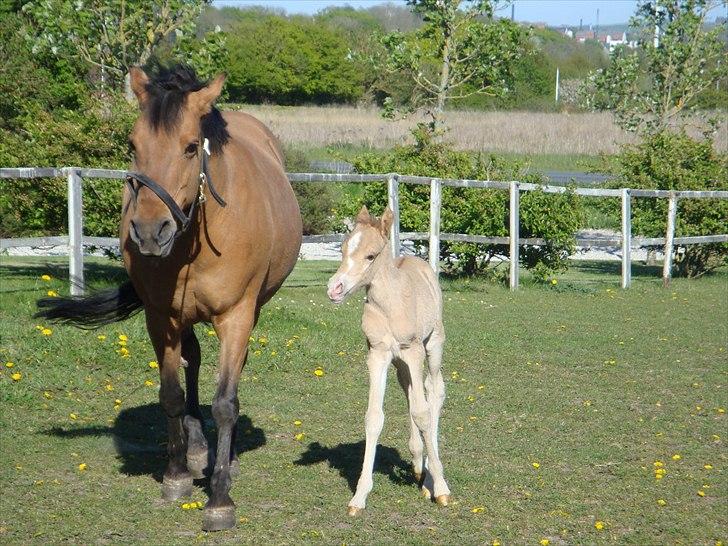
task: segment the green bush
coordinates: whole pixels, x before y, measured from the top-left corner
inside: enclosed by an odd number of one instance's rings
[[[728,190],[728,154],[716,152],[712,140],[708,138],[698,141],[683,133],[673,133],[665,131],[648,137],[640,144],[624,147],[617,157],[612,168],[617,177],[616,186],[668,190]],[[676,237],[721,234],[728,234],[728,199],[680,199],[678,203],[676,227]],[[728,263],[728,243],[676,246],[675,270],[678,276],[696,277],[721,265]],[[647,237],[664,237],[666,232],[668,199],[638,198],[632,201],[633,233]]]
[[[386,155],[364,154],[353,160],[357,172],[374,173],[395,172],[401,174],[463,179],[518,180],[540,184],[540,176],[532,174],[524,174],[517,163],[509,163],[494,156],[474,156],[465,152],[453,150],[449,145],[425,141],[418,133],[418,144],[411,146],[399,146]],[[581,203],[578,197],[571,192],[564,194],[547,194],[540,192],[528,192],[521,199],[521,238],[539,237],[547,239],[548,244],[540,247],[524,247],[521,253],[521,262],[525,267],[536,270],[540,279],[552,272],[566,269],[566,257],[576,249],[574,235],[582,221]],[[508,192],[501,190],[490,190],[444,187],[442,193],[441,232],[495,236],[508,236]],[[441,258],[449,271],[456,273],[473,274],[487,271],[494,257],[508,254],[507,245],[483,245],[442,241],[441,246]],[[429,186],[401,184],[399,190],[401,231],[427,231],[429,227]],[[387,190],[383,184],[367,184],[362,201],[375,213],[381,213],[387,201]],[[362,203],[351,203],[347,214],[352,214]]]

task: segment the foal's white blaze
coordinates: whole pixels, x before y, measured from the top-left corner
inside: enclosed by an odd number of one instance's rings
[[[358,230],[353,233],[346,243],[346,253],[342,258],[342,263],[338,271],[330,280],[328,284],[328,294],[331,300],[337,302],[341,302],[347,293],[355,286],[358,281],[358,275],[355,271],[357,263],[354,256],[362,240],[362,231]]]

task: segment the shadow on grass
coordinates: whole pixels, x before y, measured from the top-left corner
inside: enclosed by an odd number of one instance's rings
[[[107,427],[97,426],[69,429],[57,427],[47,430],[46,434],[62,438],[67,438],[112,436],[117,456],[122,461],[121,472],[129,476],[149,475],[161,483],[167,462],[166,446],[167,442],[166,419],[160,404],[149,404],[120,411],[113,424]],[[254,426],[250,418],[244,414],[238,417],[236,442],[234,448],[238,455],[246,451],[251,451],[265,445],[266,439],[263,429]],[[212,422],[210,405],[200,407],[206,424]],[[216,431],[206,430],[209,446],[216,446]]]
[[[0,266],[0,278],[8,280],[39,279],[42,275],[47,274],[65,283],[69,283],[68,261],[57,261],[25,263],[12,264],[12,258],[5,258]],[[120,284],[129,279],[121,262],[110,262],[106,263],[94,262],[85,262],[84,267],[84,273],[86,285],[92,288],[96,286],[105,286],[111,284]],[[17,289],[11,291],[18,292],[25,290]],[[4,294],[7,290],[0,290]],[[26,291],[35,289],[31,287]]]
[[[621,261],[572,261],[569,267],[575,271],[583,273],[605,275],[619,277],[621,274]],[[662,275],[662,265],[646,265],[632,260],[631,267],[632,277],[641,277],[657,279],[661,279]]]
[[[351,491],[355,492],[361,470],[365,446],[365,441],[354,443],[340,444],[331,448],[323,446],[318,442],[308,444],[308,450],[293,464],[301,466],[307,466],[327,462],[331,468],[338,470],[339,474],[346,480]],[[394,484],[417,484],[410,463],[403,460],[398,450],[394,448],[378,445],[375,460],[374,471],[386,475]]]

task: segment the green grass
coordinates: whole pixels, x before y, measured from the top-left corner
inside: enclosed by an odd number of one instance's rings
[[[4,544],[106,543],[419,544],[534,544],[547,537],[552,544],[710,544],[728,542],[727,415],[718,411],[728,406],[726,393],[728,318],[728,271],[694,281],[675,280],[671,290],[661,289],[656,269],[635,267],[634,289],[619,290],[618,264],[583,263],[548,288],[530,284],[514,294],[499,285],[468,279],[444,280],[447,341],[444,362],[447,396],[441,423],[441,458],[456,503],[445,509],[423,499],[414,486],[407,447],[408,427],[404,399],[392,374],[385,402],[385,427],[380,441],[373,489],[363,518],[351,519],[344,513],[362,462],[367,383],[363,340],[359,329],[361,297],[337,308],[327,302],[323,285],[337,264],[304,261],[262,314],[255,335],[269,340],[265,346],[256,340],[240,388],[241,472],[231,491],[241,523],[233,530],[209,535],[200,531],[203,512],[161,502],[159,481],[165,465],[165,420],[157,402],[157,371],[147,365],[154,357],[140,317],[90,333],[58,325],[45,337],[31,317],[36,299],[50,289],[67,292],[62,261],[3,258],[0,281],[0,409],[3,509],[0,515],[0,541]],[[214,386],[217,341],[203,324],[196,328],[203,347],[201,397],[207,417]],[[120,275],[118,265],[94,260],[86,273],[97,287]],[[129,358],[117,354],[119,334],[128,336]],[[192,500],[205,501],[207,482],[201,480]],[[666,477],[655,480],[654,461],[664,462]],[[324,368],[323,378],[312,374],[317,365]]]

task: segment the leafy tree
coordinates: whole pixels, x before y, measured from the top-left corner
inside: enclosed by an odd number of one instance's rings
[[[721,0],[642,0],[630,24],[638,31],[640,49],[635,52],[622,48],[616,50],[608,67],[595,73],[587,90],[588,104],[594,108],[614,110],[619,125],[628,130],[653,135],[669,129],[676,116],[693,105],[698,95],[728,73],[728,65],[725,61],[725,43],[720,39],[726,28],[718,24],[711,30],[705,30],[706,17],[717,5],[726,3]]]

